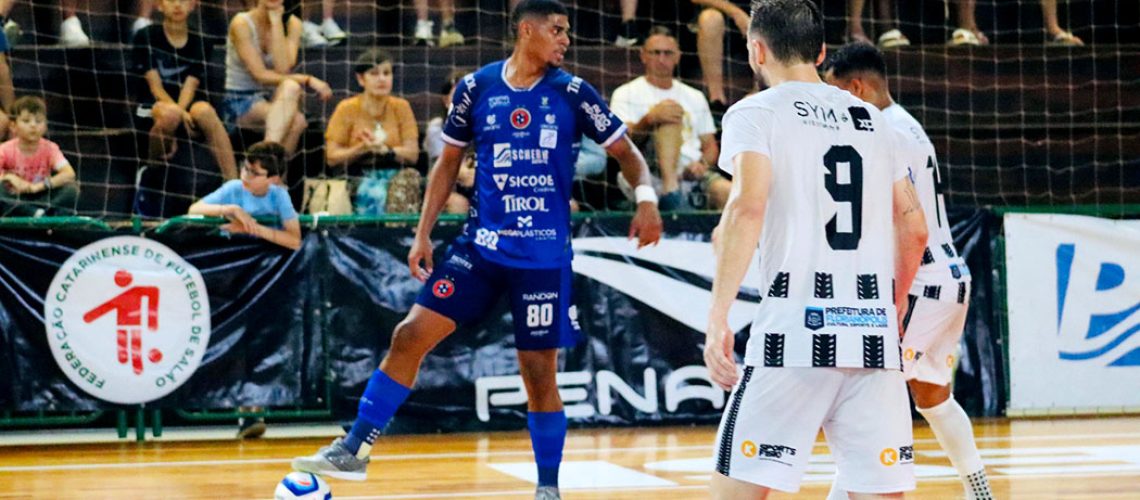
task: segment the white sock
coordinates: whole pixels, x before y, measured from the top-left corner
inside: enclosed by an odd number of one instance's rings
[[[967,499],[992,498],[985,475],[984,465],[976,446],[969,417],[952,396],[944,402],[931,408],[917,409],[929,424],[936,438],[966,485]]]
[[[848,500],[849,496],[847,492],[837,487],[833,481],[831,489],[825,500]]]

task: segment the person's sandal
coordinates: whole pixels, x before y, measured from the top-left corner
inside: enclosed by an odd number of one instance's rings
[[[1049,41],[1049,45],[1056,46],[1067,46],[1071,47],[1082,46],[1085,44],[1081,39],[1070,32],[1066,31],[1062,31],[1053,36],[1052,40]]]
[[[983,45],[983,43],[975,33],[970,30],[962,28],[958,28],[953,31],[949,44],[953,46],[962,46],[966,45],[977,46]]]
[[[908,38],[904,36],[899,29],[892,29],[879,36],[878,40],[878,45],[880,49],[888,49],[907,46],[911,44]]]

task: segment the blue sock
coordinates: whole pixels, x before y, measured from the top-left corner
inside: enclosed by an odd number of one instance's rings
[[[362,445],[367,445],[364,455],[366,456],[375,440],[394,414],[410,393],[410,389],[395,381],[378,368],[371,377],[359,403],[358,415],[351,430],[343,441],[349,451],[359,456]]]
[[[538,486],[558,486],[558,476],[567,429],[567,419],[563,410],[556,412],[528,412],[528,422],[538,473]]]

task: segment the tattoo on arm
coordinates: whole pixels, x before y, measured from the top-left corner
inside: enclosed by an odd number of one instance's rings
[[[923,210],[916,191],[912,183],[906,181],[904,188],[905,200],[905,205],[903,211],[903,215],[908,215],[913,212]]]

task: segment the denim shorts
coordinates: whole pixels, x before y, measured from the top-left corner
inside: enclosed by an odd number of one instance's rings
[[[231,130],[236,128],[238,120],[249,112],[253,106],[260,102],[269,102],[270,94],[266,91],[261,90],[245,91],[237,91],[227,90],[225,94],[223,105],[223,119],[227,128]]]

